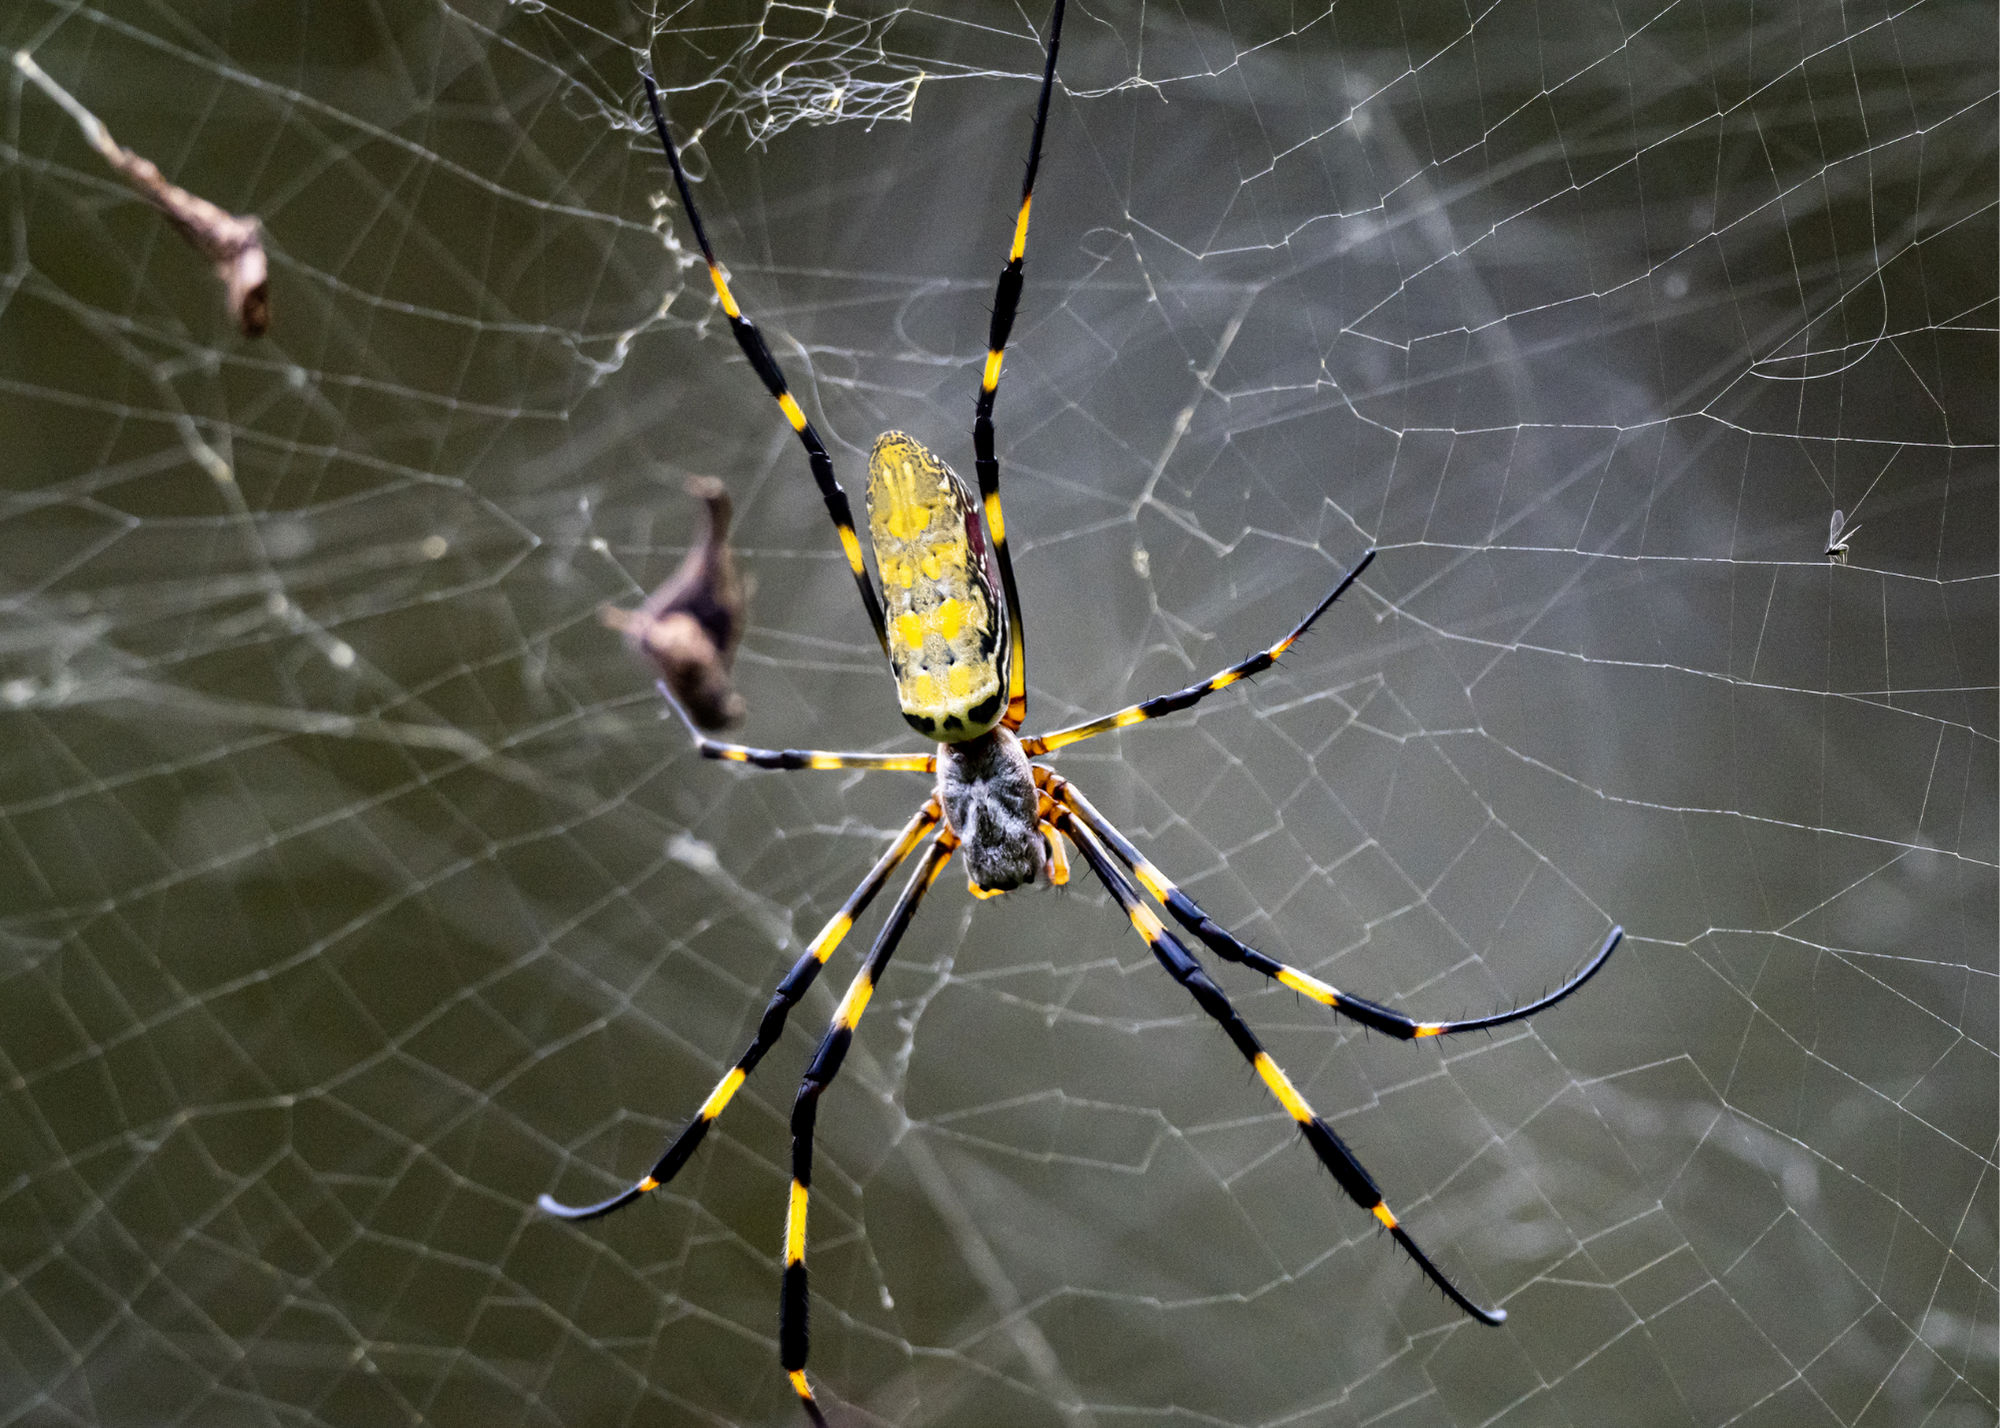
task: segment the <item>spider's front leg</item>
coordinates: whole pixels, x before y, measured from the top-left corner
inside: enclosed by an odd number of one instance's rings
[[[1378,553],[1371,547],[1311,612],[1280,641],[1198,683],[1170,693],[1153,697],[1102,717],[1022,741],[1024,749],[1032,758],[1115,729],[1125,728],[1189,708],[1217,692],[1272,667],[1360,577]]]
[[[791,771],[806,769],[821,770],[845,769],[929,773],[936,771],[936,755],[929,753],[890,753],[793,749],[778,750],[761,748],[714,739],[697,726],[664,680],[656,682],[656,688],[682,721],[701,756],[718,761],[745,763],[765,769]]]
[[[1055,75],[1066,0],[1056,0],[1050,19],[1044,71],[1012,242],[997,286],[989,329],[989,347],[975,409],[974,430],[975,466],[985,522],[993,542],[1006,605],[1009,649],[1008,683],[1003,723],[1009,730],[1018,731],[1026,716],[1025,639],[1021,606],[999,494],[999,474],[993,414],[1005,350],[1024,287],[1024,259],[1033,196]]]
[[[685,211],[705,261],[712,285],[740,349],[796,434],[808,456],[810,469],[819,489],[873,629],[887,654],[887,638],[881,606],[866,568],[847,497],[834,472],[833,464],[820,436],[789,391],[786,382],[759,329],[741,312],[711,245],[693,200],[691,189],[663,113],[655,80],[649,72],[643,78],[649,107]]]

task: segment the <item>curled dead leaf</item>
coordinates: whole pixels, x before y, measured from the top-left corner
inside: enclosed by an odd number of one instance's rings
[[[257,217],[236,215],[169,182],[154,163],[117,143],[101,121],[40,68],[26,51],[14,54],[15,69],[41,89],[73,118],[92,147],[132,186],[156,206],[191,245],[211,263],[225,287],[228,309],[243,334],[258,338],[267,331],[270,317],[267,257],[261,241],[262,227]]]
[[[734,654],[741,637],[747,593],[727,540],[733,507],[721,481],[708,477],[690,478],[686,490],[708,505],[708,529],[702,541],[691,549],[674,575],[660,585],[636,611],[607,606],[599,612],[604,625],[623,633],[628,647],[650,659],[669,692],[698,727],[714,731],[739,721],[747,706],[729,678]]]

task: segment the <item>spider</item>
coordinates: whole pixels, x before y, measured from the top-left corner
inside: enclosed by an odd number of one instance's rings
[[[1224,930],[1102,815],[1073,783],[1035,758],[1074,743],[1180,711],[1275,664],[1360,577],[1376,554],[1371,548],[1285,638],[1197,684],[1049,734],[1020,738],[1026,711],[1025,640],[998,487],[993,412],[1005,345],[1018,309],[1030,209],[1056,67],[1064,0],[1055,1],[1020,204],[1008,259],[999,279],[973,429],[980,507],[957,475],[918,441],[894,430],[876,440],[867,466],[869,530],[881,579],[880,600],[868,573],[848,502],[822,441],[794,398],[757,327],[742,314],[705,232],[650,74],[643,76],[651,114],[721,307],[745,356],[803,444],[866,612],[894,673],[904,719],[935,746],[931,753],[882,753],[763,749],[715,740],[698,728],[663,681],[661,687],[703,757],[773,769],[889,770],[934,775],[934,789],[777,986],[750,1045],[642,1178],[609,1200],[578,1207],[541,1196],[541,1209],[570,1221],[613,1213],[675,1178],[767,1052],[833,952],[898,867],[929,840],[806,1068],[791,1114],[792,1178],[783,1252],[779,1338],[780,1363],[811,1422],[826,1424],[805,1372],[809,1351],[806,1231],[817,1107],[848,1052],[856,1028],[920,901],[955,853],[964,857],[971,893],[985,899],[1042,879],[1062,885],[1070,874],[1063,840],[1075,848],[1167,972],[1228,1035],[1345,1193],[1380,1222],[1451,1302],[1482,1324],[1499,1325],[1506,1312],[1477,1305],[1446,1276],[1404,1228],[1352,1150],[1313,1109],[1183,942],[1165,927],[1154,904],[1222,959],[1255,971],[1369,1028],[1406,1040],[1469,1032],[1519,1021],[1564,1000],[1600,969],[1623,937],[1615,926],[1571,980],[1528,1005],[1464,1020],[1422,1022],[1272,959]]]

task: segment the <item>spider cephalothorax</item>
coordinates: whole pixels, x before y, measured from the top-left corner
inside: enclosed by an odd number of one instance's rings
[[[1015,735],[1002,726],[971,740],[939,745],[936,793],[946,826],[958,837],[970,888],[978,896],[993,896],[1035,881],[1054,857],[1053,829],[1044,834],[1033,767]],[[1051,871],[1050,881],[1062,880]]]
[[[1019,739],[1026,712],[1025,639],[1000,498],[992,416],[1005,343],[1018,307],[1031,198],[1054,79],[1064,0],[1055,0],[1040,98],[1009,258],[998,285],[972,432],[980,507],[947,466],[914,440],[894,431],[879,438],[869,460],[870,527],[885,594],[879,602],[833,463],[756,328],[739,310],[703,229],[649,75],[647,97],[685,209],[737,342],[802,443],[871,624],[892,666],[905,719],[934,743],[926,752],[894,753],[763,749],[711,739],[675,704],[703,756],[770,769],[856,769],[933,774],[933,790],[780,982],[749,1045],[643,1179],[593,1206],[567,1206],[543,1194],[542,1208],[571,1221],[606,1215],[672,1180],[782,1033],[790,1012],[898,866],[925,847],[805,1072],[791,1114],[793,1172],[783,1251],[779,1359],[809,1418],[825,1425],[805,1372],[809,1346],[806,1232],[818,1100],[839,1072],[859,1021],[923,897],[955,853],[963,853],[973,893],[990,897],[1046,876],[1052,884],[1066,879],[1065,840],[1078,851],[1164,969],[1226,1033],[1345,1194],[1386,1229],[1453,1303],[1481,1323],[1499,1324],[1506,1312],[1476,1304],[1419,1248],[1354,1154],[1293,1084],[1186,944],[1166,929],[1156,905],[1224,962],[1262,975],[1369,1028],[1406,1040],[1446,1036],[1515,1022],[1562,1001],[1604,965],[1623,933],[1614,926],[1582,969],[1556,990],[1523,1007],[1460,1021],[1420,1022],[1388,1006],[1347,993],[1238,941],[1160,870],[1065,777],[1031,760],[1082,740],[1173,713],[1274,665],[1362,574],[1376,553],[1370,548],[1285,638],[1197,684],[1049,734]]]

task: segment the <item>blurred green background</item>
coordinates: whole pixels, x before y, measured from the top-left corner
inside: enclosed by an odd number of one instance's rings
[[[1990,1424],[1996,1419],[1995,92],[1989,5],[1146,5],[1072,7],[998,431],[1030,645],[1031,731],[1175,687],[1272,641],[1370,544],[1383,554],[1283,668],[1179,718],[1067,750],[1058,764],[1229,928],[1330,981],[1432,1018],[1480,1013],[1558,984],[1615,921],[1630,937],[1598,981],[1533,1024],[1419,1048],[1368,1035],[1242,972],[1220,979],[1435,1258],[1508,1326],[1465,1323],[1315,1165],[1284,1115],[1090,885],[974,905],[950,872],[921,912],[822,1111],[812,1233],[814,1378],[837,1424]],[[756,594],[738,672],[754,744],[911,747],[801,455],[719,320],[643,113],[638,67],[656,65],[716,243],[852,489],[879,430],[913,431],[969,476],[971,407],[1041,66],[1039,6],[47,4],[0,13],[0,33],[184,186],[267,225],[273,331],[237,337],[206,267],[10,68],[0,147],[0,1144],[0,1424],[795,1424],[776,1359],[777,1274],[795,1077],[876,920],[866,921],[683,1177],[611,1221],[557,1225],[533,1201],[606,1196],[641,1173],[748,1039],[771,987],[924,793],[918,777],[730,770],[699,760],[597,612],[664,579],[701,526],[687,474],[725,477]],[[1835,509],[1861,527],[1843,567],[1823,554]]]

